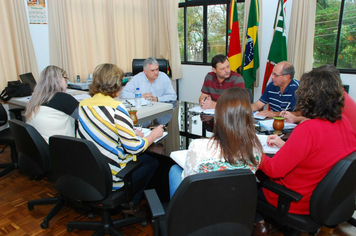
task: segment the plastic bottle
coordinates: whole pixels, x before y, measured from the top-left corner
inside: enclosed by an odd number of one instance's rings
[[[76,78],[77,78],[77,83],[80,83],[80,76],[78,74]]]
[[[141,108],[142,104],[141,106],[141,93],[139,88],[136,88],[135,95],[135,101],[136,105],[134,106],[138,109]]]

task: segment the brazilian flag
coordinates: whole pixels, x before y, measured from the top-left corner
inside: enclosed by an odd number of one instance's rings
[[[245,47],[242,73],[245,83],[245,87],[252,89],[254,83],[256,79],[256,72],[259,67],[259,63],[258,40],[258,36],[259,14],[259,5],[258,0],[251,0],[247,27],[247,31],[245,41]]]

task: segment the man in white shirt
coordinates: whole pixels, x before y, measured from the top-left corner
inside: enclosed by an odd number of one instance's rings
[[[170,80],[168,76],[164,73],[159,71],[159,66],[157,60],[149,56],[143,63],[143,71],[132,77],[132,78],[125,86],[120,94],[120,98],[134,98],[135,94],[136,88],[140,88],[141,93],[141,97],[146,98],[152,98],[152,101],[159,102],[172,102],[175,106],[177,97]]]

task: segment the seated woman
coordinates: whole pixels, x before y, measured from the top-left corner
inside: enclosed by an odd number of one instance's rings
[[[27,123],[35,127],[37,130],[48,143],[49,136],[58,135],[65,135],[75,137],[75,123],[78,117],[78,106],[79,102],[72,96],[66,93],[67,84],[66,80],[67,76],[66,72],[62,69],[56,66],[47,66],[41,73],[40,78],[37,84],[26,108],[26,112],[25,114]]]
[[[300,85],[297,91],[297,108],[306,119],[295,128],[291,134],[287,142],[285,142],[276,135],[269,136],[267,140],[267,145],[275,145],[281,148],[272,158],[266,157],[260,166],[260,168],[271,180],[303,195],[303,198],[298,202],[292,202],[290,206],[289,212],[297,214],[309,214],[309,203],[312,194],[317,185],[329,171],[333,166],[337,162],[352,152],[356,150],[356,136],[351,127],[350,123],[342,113],[344,102],[343,90],[340,77],[328,71],[315,69],[310,72],[303,75],[300,81]],[[277,206],[278,196],[269,190],[263,189],[263,195],[260,191],[260,197],[267,200],[271,205]],[[257,221],[264,223],[260,217]]]
[[[196,139],[191,142],[186,159],[184,170],[177,165],[172,166],[169,174],[170,186],[170,196],[172,197],[182,180],[187,176],[199,173],[233,169],[249,169],[254,173],[258,168],[262,155],[262,147],[255,133],[254,120],[251,108],[250,98],[248,92],[244,89],[235,87],[225,90],[217,101],[214,117],[214,123],[213,136],[209,139]]]
[[[350,97],[346,91],[343,91],[344,101],[344,105],[342,114],[345,115],[351,124],[351,126],[356,133],[356,102]],[[283,110],[280,115],[285,117],[285,120],[288,122],[295,123],[299,123],[305,120],[306,118],[300,115],[300,112],[286,112],[286,114]],[[315,72],[315,70],[322,71],[327,71],[334,74],[339,77],[340,77],[340,73],[338,69],[333,65],[329,65],[327,64],[314,69]]]
[[[111,64],[101,64],[96,67],[93,74],[93,80],[89,88],[89,93],[92,97],[81,101],[79,105],[79,125],[77,133],[77,137],[92,141],[98,148],[105,157],[111,169],[113,177],[113,190],[119,189],[123,186],[123,182],[115,176],[117,172],[124,168],[129,161],[137,159],[143,163],[141,167],[133,173],[132,180],[134,184],[142,179],[146,179],[145,183],[148,184],[158,166],[158,161],[145,154],[139,155],[158,138],[163,135],[163,126],[161,125],[154,129],[147,137],[143,138],[143,133],[134,129],[133,123],[125,107],[121,101],[113,100],[118,97],[122,87],[121,84],[124,74],[122,70],[115,65]],[[141,214],[138,207],[145,185],[135,195],[129,205],[129,208],[122,212],[133,215]]]

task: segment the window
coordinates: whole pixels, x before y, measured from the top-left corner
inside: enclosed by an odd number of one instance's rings
[[[211,58],[217,54],[222,54],[227,55],[228,45],[228,16],[230,4],[230,0],[181,0],[179,4],[178,21],[178,28],[180,52],[182,63],[191,64],[210,64]],[[237,0],[238,4],[238,10],[240,30],[240,38],[242,36],[244,9],[244,0]]]
[[[356,69],[356,4],[354,0],[317,0],[317,6],[315,28],[314,51],[314,58],[313,67],[317,67],[326,64],[334,64],[343,73],[355,73]]]

